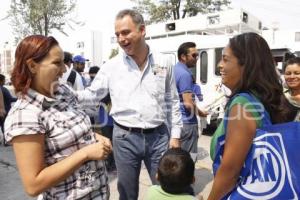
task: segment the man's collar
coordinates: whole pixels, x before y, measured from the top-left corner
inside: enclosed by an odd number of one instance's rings
[[[125,58],[127,60],[133,60],[132,56],[126,54],[124,50],[122,53],[123,53],[123,58]],[[148,49],[148,53],[147,57],[150,58],[150,55],[151,57],[153,53],[150,47],[148,46],[150,45],[147,45]]]

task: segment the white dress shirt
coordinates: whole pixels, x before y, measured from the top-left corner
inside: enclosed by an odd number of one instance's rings
[[[119,55],[105,63],[97,74],[91,85],[83,91],[77,91],[78,100],[88,104],[99,100],[104,97],[109,92],[111,97],[112,105],[110,113],[114,120],[123,126],[144,128],[144,129],[157,127],[163,123],[168,123],[170,129],[172,138],[180,138],[180,132],[182,125],[181,114],[179,108],[179,100],[172,68],[172,58],[159,53],[150,52],[147,57],[146,67],[141,71],[133,59],[124,53]]]

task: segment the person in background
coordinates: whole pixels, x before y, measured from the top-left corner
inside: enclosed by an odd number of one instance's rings
[[[217,170],[214,179],[212,189],[207,200],[220,200],[233,190],[239,180],[239,176],[256,133],[256,129],[262,126],[265,116],[246,97],[237,95],[241,93],[248,93],[261,102],[265,110],[269,113],[272,124],[281,123],[290,121],[294,118],[295,113],[285,97],[283,91],[280,78],[276,71],[270,49],[267,43],[262,37],[255,33],[242,33],[234,37],[229,40],[229,44],[224,48],[219,66],[223,84],[231,90],[231,98],[226,106],[225,112],[229,114],[223,120],[212,137],[211,150],[212,159],[215,159],[215,150],[218,138],[226,133],[225,146],[220,166]]]
[[[8,113],[11,107],[11,103],[15,102],[17,99],[17,98],[12,96],[10,92],[4,85],[5,85],[6,77],[2,74],[0,74],[0,87],[2,91],[4,100],[5,108],[6,113]]]
[[[6,146],[5,137],[3,129],[4,129],[4,123],[5,119],[7,112],[6,114],[4,100],[2,90],[0,90],[0,123],[1,127],[0,132],[1,130],[1,135],[3,135],[2,142],[4,146]]]
[[[84,88],[83,84],[82,79],[79,73],[72,68],[72,65],[73,61],[72,54],[68,52],[64,52],[64,62],[66,69],[66,71],[60,79],[61,82],[63,83],[67,83],[75,90],[83,90]]]
[[[180,110],[182,115],[183,127],[180,138],[181,144],[181,148],[191,153],[198,153],[198,140],[199,136],[198,129],[197,115],[204,117],[208,114],[207,113],[198,109],[195,104],[195,95],[193,92],[194,84],[193,80],[193,76],[190,70],[191,68],[196,67],[196,65],[199,55],[196,48],[196,44],[193,42],[185,42],[179,46],[177,54],[179,62],[174,66],[174,70],[177,90],[179,94],[180,102]]]
[[[89,68],[89,72],[88,72],[90,77],[90,81],[88,85],[89,86],[90,86],[95,77],[97,73],[100,69],[98,66],[92,66]]]
[[[80,75],[82,82],[83,87],[85,88],[87,86],[87,82],[82,74],[84,71],[85,66],[85,62],[88,60],[84,58],[84,57],[80,55],[77,55],[73,57],[73,69],[77,71],[76,72]]]
[[[102,66],[90,86],[83,91],[77,91],[77,96],[80,102],[86,102],[93,101],[97,103],[109,93],[111,98],[112,105],[110,113],[114,120],[113,137],[113,149],[115,161],[117,169],[118,183],[118,188],[120,200],[137,200],[139,191],[139,178],[142,161],[144,162],[153,184],[157,183],[155,176],[159,160],[164,152],[170,147],[179,147],[180,132],[182,125],[177,91],[173,75],[172,58],[163,54],[152,51],[146,43],[145,39],[146,31],[143,16],[135,10],[126,9],[119,12],[116,17],[115,24],[115,34],[119,45],[124,51],[108,61]],[[165,121],[172,122],[170,134]]]
[[[146,194],[145,200],[196,200],[196,198],[186,192],[190,186],[190,185],[194,183],[195,179],[194,175],[195,165],[193,160],[188,152],[180,148],[174,148],[168,150],[162,157],[159,163],[158,171],[156,176],[158,181],[161,185],[154,185],[149,188]]]
[[[109,94],[101,100],[101,103],[99,109],[99,122],[101,133],[104,136],[110,139],[111,143],[113,139],[113,123],[114,125],[113,119],[109,113],[111,108],[111,99]],[[115,160],[112,152],[108,157],[106,161],[108,171],[115,171],[116,169]]]
[[[103,161],[111,151],[111,144],[108,139],[93,132],[91,128],[91,124],[88,116],[81,110],[73,91],[65,85],[60,85],[58,80],[66,70],[63,60],[64,56],[63,52],[55,38],[38,35],[32,35],[25,38],[19,43],[15,52],[15,64],[13,70],[11,79],[17,95],[18,99],[9,112],[5,122],[5,139],[12,144],[16,159],[17,166],[26,192],[31,196],[35,196],[39,195],[38,199],[55,199],[59,200],[72,199],[94,199],[109,200],[109,190],[107,173]]]
[[[96,123],[97,120],[97,125],[99,125],[101,134],[106,137],[112,142],[113,124],[113,119],[109,114],[109,113],[111,106],[111,101],[109,93],[107,96],[102,99],[98,110],[97,111],[97,115],[98,119],[93,118],[93,119]],[[109,172],[115,171],[116,169],[113,153],[110,153],[107,158],[106,161],[106,167]],[[91,84],[100,68],[97,66],[91,66],[89,70],[90,82],[89,86]]]
[[[91,122],[94,131],[98,131],[98,118],[99,114],[98,109],[99,111],[99,106],[87,106],[85,107],[85,111],[90,117]],[[97,66],[92,66],[91,68],[90,66],[89,72],[90,80],[88,84],[86,85],[89,86],[91,84],[95,76],[99,70],[100,68]]]
[[[284,76],[285,82],[288,88],[285,92],[285,94],[290,103],[298,110],[298,113],[295,119],[295,121],[300,121],[300,57],[296,57],[288,60],[284,71]]]
[[[9,91],[5,86],[4,88],[5,83],[5,79],[6,79],[4,75],[2,74],[0,74],[0,88],[2,92],[3,96],[3,99],[5,110],[6,115],[9,111],[11,107],[11,104],[17,100],[17,98],[13,97]],[[4,123],[6,116],[5,114],[4,117],[1,118],[1,127],[3,133],[4,131]]]

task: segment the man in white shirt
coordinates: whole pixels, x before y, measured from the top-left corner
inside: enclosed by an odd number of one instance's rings
[[[64,52],[64,63],[66,67],[66,71],[60,79],[61,83],[67,83],[75,90],[83,90],[84,88],[82,80],[80,74],[73,69],[71,65],[72,65],[73,61],[72,58],[72,54],[68,52]]]
[[[77,55],[73,57],[73,69],[81,76],[82,82],[84,89],[87,85],[87,82],[84,77],[82,73],[84,72],[85,66],[85,62],[89,60],[87,58],[86,60],[83,56],[79,55]]]
[[[169,148],[180,147],[179,137],[182,126],[181,115],[179,108],[179,100],[172,68],[172,59],[162,54],[151,51],[145,40],[145,24],[142,15],[133,10],[122,10],[117,15],[115,23],[115,35],[120,46],[124,51],[103,65],[90,86],[83,91],[77,93],[79,101],[89,102],[93,102],[96,98],[100,99],[106,96],[108,92],[110,93],[112,105],[110,113],[114,120],[113,139],[113,148],[118,176],[118,189],[120,196],[120,200],[134,200],[138,198],[139,184],[139,177],[141,166],[141,162],[144,161],[152,182],[156,183],[155,175],[157,171],[158,163],[162,155]],[[171,122],[170,130],[170,134],[165,122]]]

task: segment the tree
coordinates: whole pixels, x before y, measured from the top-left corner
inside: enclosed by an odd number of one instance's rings
[[[134,8],[147,17],[146,22],[148,24],[160,22],[172,19],[176,20],[177,19],[188,17],[195,16],[199,13],[204,14],[222,10],[230,4],[230,0],[158,0],[153,1],[149,0],[130,0],[138,4]]]
[[[66,24],[70,25],[69,22],[77,24],[81,23],[67,18],[67,15],[73,11],[76,4],[76,0],[11,0],[10,10],[9,10],[7,18],[9,18],[15,35],[15,41],[18,42],[22,38],[28,35],[33,34],[39,34],[47,36],[51,33],[51,30],[55,29],[66,35],[68,35],[63,31]]]
[[[111,52],[109,58],[110,59],[116,56],[116,54],[117,56],[119,52],[119,48],[115,48],[111,49]]]

